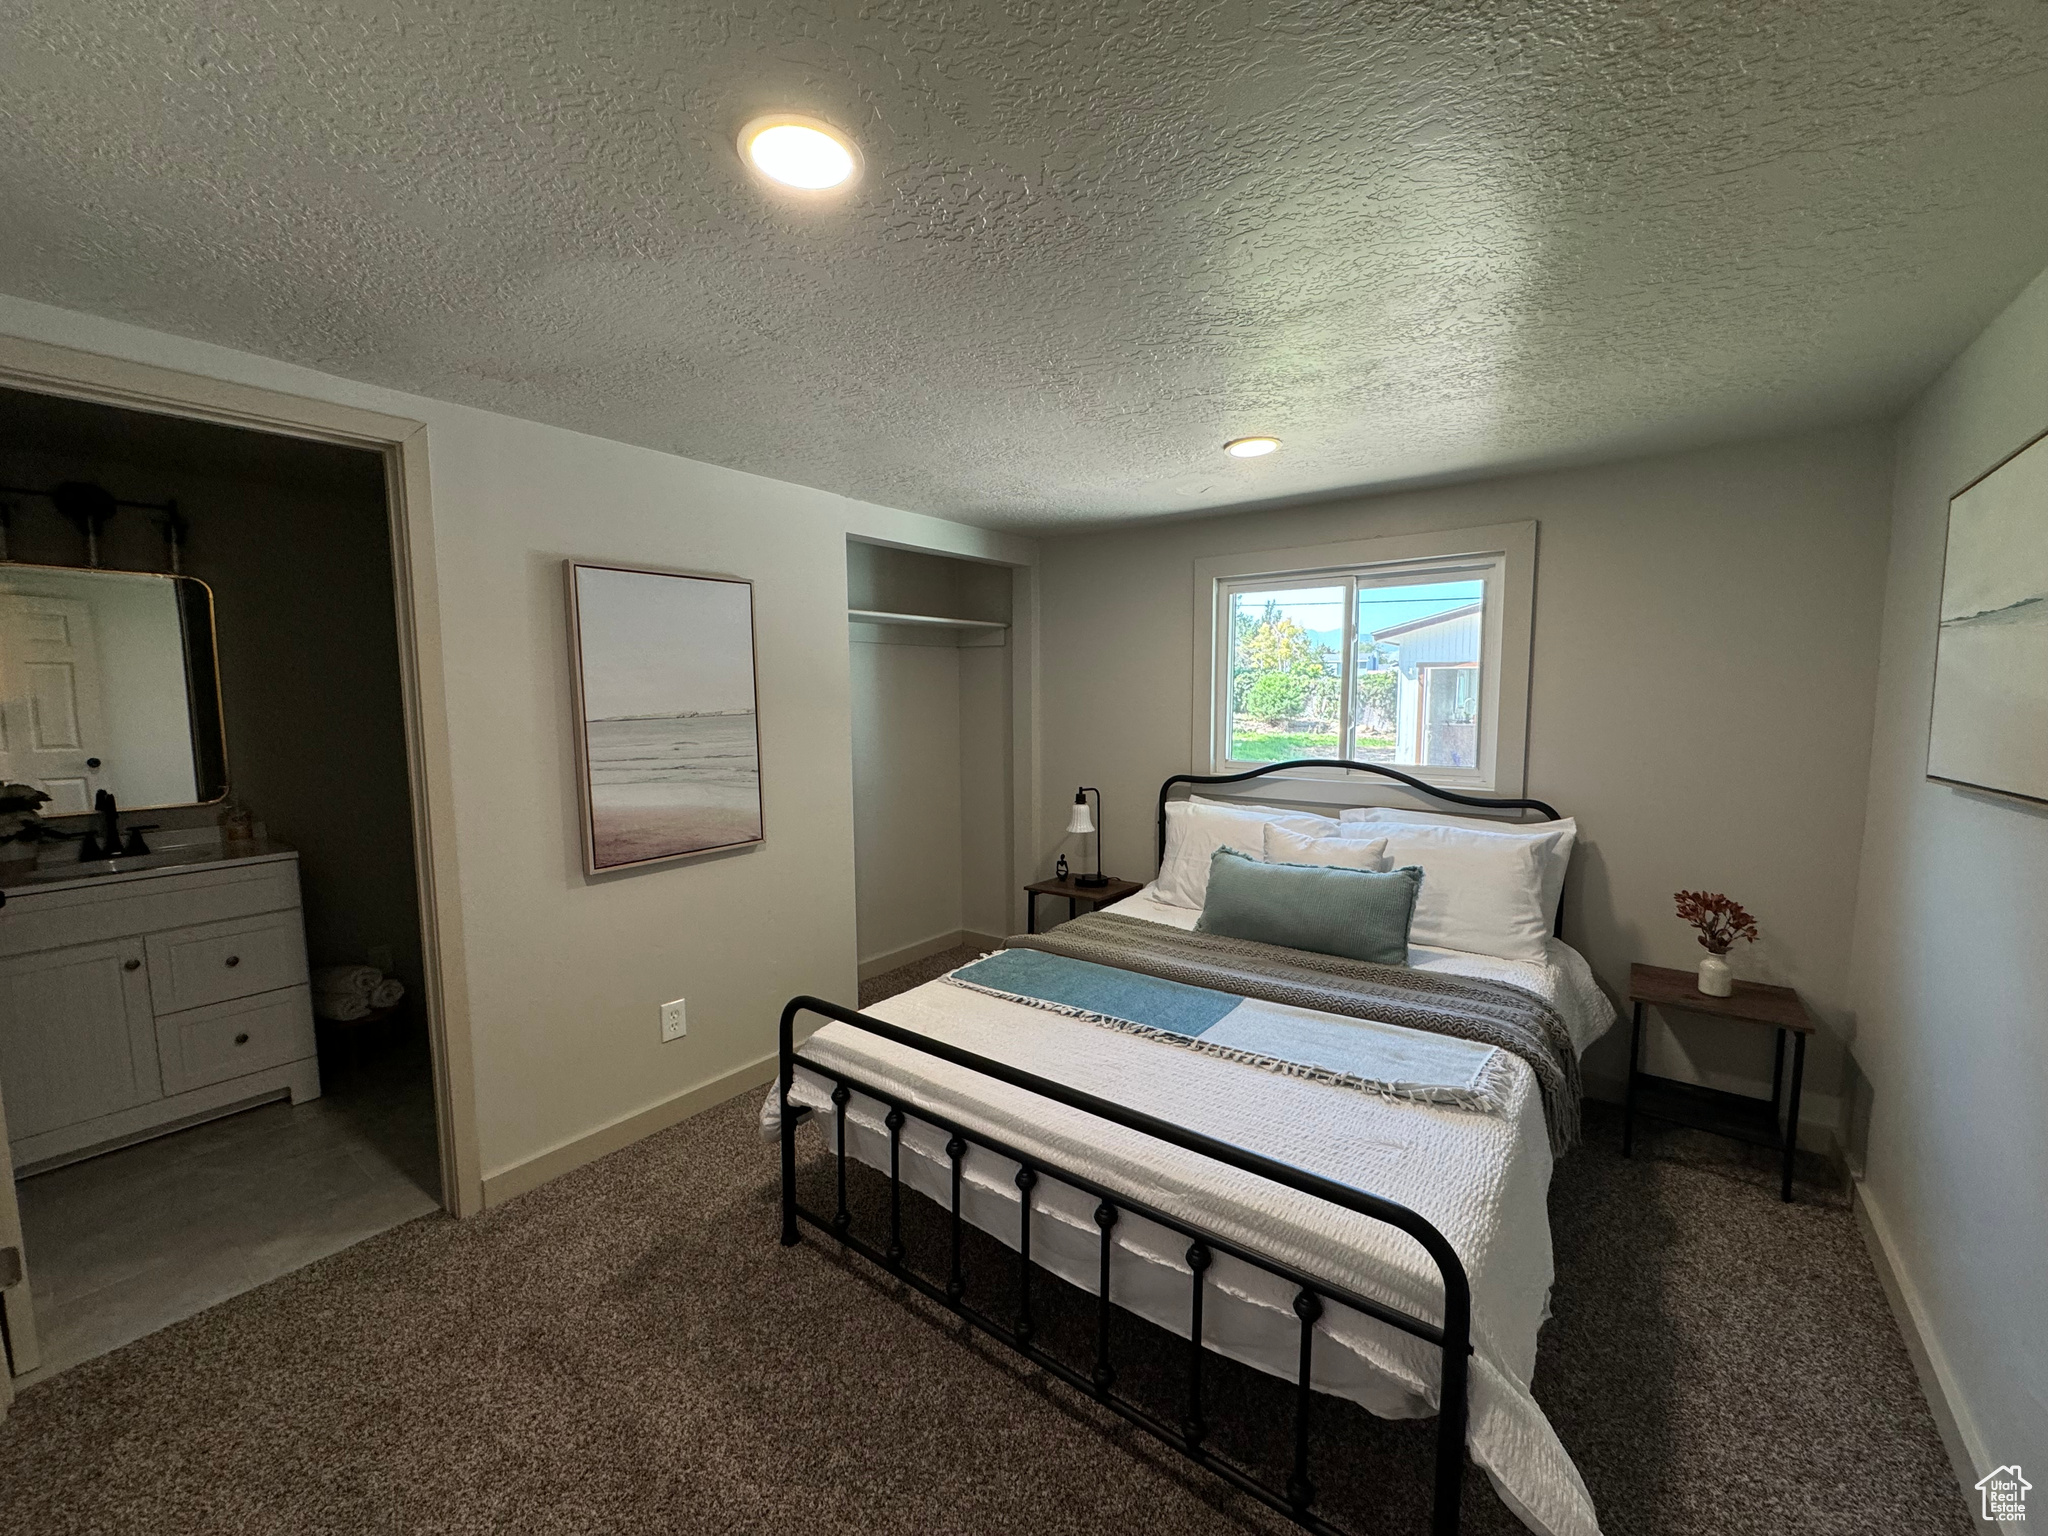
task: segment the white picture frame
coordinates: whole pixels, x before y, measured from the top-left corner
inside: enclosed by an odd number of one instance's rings
[[[1929,779],[2037,804],[2048,804],[2048,432],[2036,437],[1951,498],[1938,618],[1926,774]]]

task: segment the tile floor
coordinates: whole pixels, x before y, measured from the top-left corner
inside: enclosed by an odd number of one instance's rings
[[[273,1103],[26,1179],[17,1188],[43,1363],[15,1384],[22,1387],[100,1355],[438,1207],[438,1163],[430,1069],[423,1038],[403,1042],[349,1070],[323,1071],[323,1097],[300,1105]]]

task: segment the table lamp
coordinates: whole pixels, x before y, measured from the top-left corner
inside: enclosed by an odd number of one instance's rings
[[[1078,874],[1073,877],[1073,884],[1083,887],[1102,887],[1109,883],[1108,877],[1103,874],[1101,864],[1101,836],[1099,827],[1100,801],[1100,790],[1085,786],[1077,789],[1073,810],[1066,830],[1069,834],[1084,835],[1092,832],[1096,834],[1096,870],[1094,874]],[[1096,796],[1095,815],[1091,816],[1090,808],[1086,798],[1091,792]]]

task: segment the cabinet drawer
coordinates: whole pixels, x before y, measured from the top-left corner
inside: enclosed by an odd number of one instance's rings
[[[197,1009],[156,1019],[158,1053],[166,1094],[180,1093],[315,1055],[316,1046],[309,988],[297,986],[278,992]]]
[[[5,922],[0,922],[0,957],[296,909],[300,908],[296,855],[241,865],[182,869],[102,877],[105,883],[54,891],[22,886],[8,895]]]
[[[308,983],[301,916],[294,911],[151,934],[146,940],[154,1011],[158,1016]]]

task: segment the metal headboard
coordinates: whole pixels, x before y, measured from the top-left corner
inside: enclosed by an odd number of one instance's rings
[[[1177,785],[1208,785],[1237,783],[1288,770],[1307,769],[1341,769],[1365,773],[1393,780],[1418,793],[1441,801],[1493,810],[1534,810],[1548,820],[1561,819],[1558,811],[1548,803],[1534,798],[1512,798],[1468,795],[1434,785],[1383,764],[1340,759],[1306,759],[1272,763],[1234,774],[1222,775],[1176,774],[1163,781],[1158,796],[1155,870],[1163,864],[1166,829],[1166,810],[1171,790]],[[1561,937],[1563,904],[1561,894],[1552,931]]]

